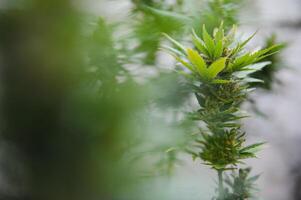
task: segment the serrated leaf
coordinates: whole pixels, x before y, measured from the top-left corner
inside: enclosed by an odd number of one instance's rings
[[[197,72],[193,65],[192,65],[187,62],[186,62],[180,58],[176,56],[175,55],[175,59],[179,62],[185,67],[192,72],[195,73]]]
[[[215,78],[221,71],[225,68],[226,58],[222,58],[218,60],[211,64],[208,69],[208,74],[211,79]]]
[[[193,34],[192,39],[194,44],[198,50],[202,53],[207,56],[210,56],[208,51],[205,45],[204,46],[204,41],[200,38],[199,38],[193,29],[192,32],[192,36]]]
[[[211,58],[212,56],[213,58],[215,48],[215,44],[213,39],[209,34],[206,29],[205,25],[203,25],[203,39],[206,46],[209,54]]]
[[[241,153],[254,153],[258,151],[259,150],[258,148],[267,143],[263,142],[260,142],[262,143],[258,143],[250,145],[240,150]]]
[[[223,23],[222,21],[214,36],[215,41],[217,42],[218,41],[222,41],[224,37],[224,34]]]
[[[219,40],[216,45],[215,48],[214,54],[214,58],[218,58],[222,56],[223,50],[223,41],[221,40]]]
[[[187,51],[188,58],[189,60],[194,66],[197,70],[200,76],[206,78],[207,78],[207,69],[206,64],[204,60],[199,54],[198,52],[192,49],[188,48]]]

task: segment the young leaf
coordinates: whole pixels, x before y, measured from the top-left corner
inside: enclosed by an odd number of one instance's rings
[[[240,150],[240,153],[247,153],[245,152],[249,153],[253,153],[257,152],[262,145],[267,144],[264,142],[260,142],[262,143],[258,143],[250,145]]]
[[[194,44],[199,51],[205,55],[209,57],[210,56],[208,51],[202,39],[198,37],[194,30],[192,30],[192,35],[193,33],[192,39]]]
[[[256,31],[256,32],[252,34],[252,35],[239,45],[239,48],[242,49],[250,40],[254,38],[254,37],[257,33],[259,31]]]
[[[212,56],[213,58],[215,47],[214,40],[212,38],[208,33],[206,29],[205,25],[203,25],[203,39],[207,48],[208,52],[211,58]]]
[[[199,75],[206,78],[207,74],[207,69],[206,64],[202,57],[200,56],[198,52],[192,49],[188,48],[187,51],[188,58],[190,61],[194,66],[197,70],[199,74]]]
[[[247,67],[244,67],[243,71],[238,71],[232,74],[235,76],[239,78],[245,78],[249,75],[255,72],[260,70],[271,63],[272,62],[267,61],[267,62],[256,63],[256,64],[245,66]]]
[[[256,175],[256,176],[251,177],[246,180],[250,183],[252,183],[259,179],[260,175]]]
[[[223,40],[224,36],[223,23],[222,21],[220,25],[220,26],[217,30],[214,36],[214,38],[216,42],[219,41]]]
[[[196,71],[193,65],[192,65],[187,62],[186,62],[180,58],[176,56],[175,59],[179,62],[185,67],[191,71],[192,72],[196,73]]]
[[[216,45],[215,47],[214,56],[215,59],[221,57],[223,52],[223,41],[221,40],[219,40]]]
[[[180,49],[178,50],[180,50],[184,53],[186,53],[185,47],[178,42],[168,35],[164,33],[162,34],[170,41],[178,48]]]
[[[264,81],[256,78],[247,77],[243,79],[244,82],[249,83],[264,83]]]
[[[167,20],[171,22],[172,23],[176,23],[183,26],[190,23],[190,18],[189,18],[184,15],[177,13],[169,11],[157,9],[149,6],[143,6],[142,8],[147,12],[148,12],[154,16],[161,20]]]
[[[226,59],[225,57],[223,58],[222,58],[216,61],[209,66],[208,70],[208,74],[211,79],[215,78],[225,67]]]
[[[264,49],[262,50],[257,53],[257,57],[255,61],[256,62],[257,62],[265,58],[274,54],[278,52],[278,48],[279,49],[281,45],[274,45],[266,49]]]
[[[227,36],[224,38],[225,42],[224,40],[225,44],[223,45],[228,46],[233,43],[237,30],[237,29],[236,25],[233,25],[232,29],[228,32]]]
[[[186,78],[189,79],[194,80],[195,77],[191,74],[189,74],[183,71],[179,70],[175,72],[179,73],[178,74],[182,75]]]
[[[180,51],[174,48],[167,46],[162,46],[160,49],[165,51],[170,54],[174,56],[185,56],[185,54],[184,54]]]
[[[250,71],[250,70],[254,72],[258,71],[259,70],[260,70],[268,65],[272,64],[271,63],[270,61],[265,61],[267,62],[262,62],[246,66],[245,69],[246,70]]]

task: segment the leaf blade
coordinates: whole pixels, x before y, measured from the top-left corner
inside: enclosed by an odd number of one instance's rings
[[[216,77],[226,66],[226,57],[222,58],[216,61],[209,66],[208,70],[208,74],[212,79]]]

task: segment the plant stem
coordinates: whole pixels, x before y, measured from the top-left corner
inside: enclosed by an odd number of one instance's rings
[[[224,193],[223,178],[223,170],[219,170],[217,171],[218,173],[218,186],[219,198],[222,199]]]

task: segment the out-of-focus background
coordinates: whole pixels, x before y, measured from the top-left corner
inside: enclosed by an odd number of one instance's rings
[[[0,162],[0,199],[108,199],[151,200],[156,199],[169,200],[209,200],[214,192],[216,184],[216,174],[206,166],[184,154],[173,151],[167,156],[166,150],[174,145],[181,146],[190,122],[183,121],[183,113],[192,109],[188,106],[194,103],[184,98],[189,96],[183,85],[175,86],[179,80],[172,74],[174,62],[171,57],[157,50],[161,44],[161,35],[154,35],[157,21],[143,19],[141,12],[156,14],[153,10],[143,10],[136,1],[124,0],[53,0],[37,1],[0,0],[1,17],[0,28],[1,123]],[[260,199],[271,200],[301,200],[301,133],[300,129],[301,97],[301,0],[249,0],[242,3],[237,14],[239,32],[248,35],[259,29],[259,31],[250,47],[264,46],[266,39],[275,34],[277,42],[285,43],[286,47],[280,53],[278,63],[280,67],[275,73],[270,86],[256,90],[251,96],[253,103],[246,103],[245,107],[253,117],[243,121],[250,141],[264,141],[268,143],[259,154],[258,159],[251,159],[246,163],[252,166],[254,174],[261,174],[258,185]],[[165,1],[162,9],[196,16],[207,1],[175,1]],[[186,37],[187,32],[177,33],[184,18],[177,16],[180,20],[168,27],[169,13],[163,13],[167,18],[167,22],[160,18],[162,31],[170,30],[177,38]],[[160,44],[148,43],[153,40],[160,41]],[[145,56],[145,51],[150,49],[150,53]],[[137,41],[134,37],[141,37],[141,41]],[[197,28],[199,24],[190,26]],[[173,6],[177,2],[180,6]]]

